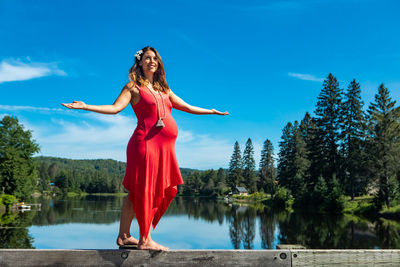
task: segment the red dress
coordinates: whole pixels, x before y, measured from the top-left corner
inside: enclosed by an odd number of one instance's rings
[[[182,179],[175,154],[175,142],[178,132],[177,126],[171,114],[172,104],[167,93],[156,93],[152,94],[148,88],[144,86],[139,88],[140,94],[140,99],[138,103],[132,106],[137,118],[137,126],[127,146],[127,160],[126,171],[123,183],[124,187],[130,192],[129,197],[133,204],[140,230],[140,234],[145,240],[150,230],[150,225],[153,224],[153,230],[177,193],[177,185],[183,184]],[[155,126],[158,119],[156,96],[165,127],[161,128]],[[163,102],[166,106],[163,110]]]

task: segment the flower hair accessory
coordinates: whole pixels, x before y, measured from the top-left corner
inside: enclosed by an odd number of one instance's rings
[[[141,55],[144,53],[142,52],[144,51],[140,50],[136,52],[135,55],[134,55],[137,60],[140,61],[141,57]]]

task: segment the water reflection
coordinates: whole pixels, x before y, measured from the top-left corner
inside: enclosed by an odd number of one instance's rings
[[[119,197],[105,196],[88,196],[80,198],[70,198],[65,200],[61,200],[44,198],[36,199],[41,205],[41,211],[36,214],[33,221],[33,225],[49,225],[69,223],[111,223],[119,220],[120,216],[120,211],[122,204],[123,198]]]
[[[167,211],[162,221],[168,222],[178,218],[187,218],[188,222],[181,219],[182,227],[190,221],[193,228],[184,234],[191,236],[186,239],[200,239],[206,235],[209,240],[215,238],[212,233],[196,231],[196,225],[203,229],[210,225],[218,225],[221,230],[226,228],[226,239],[229,247],[210,247],[214,248],[230,248],[241,249],[275,249],[277,244],[299,244],[309,248],[333,249],[346,248],[360,249],[375,248],[400,248],[400,223],[382,219],[376,221],[341,215],[330,215],[291,213],[273,210],[263,205],[236,205],[200,198],[176,198]],[[113,225],[108,229],[114,236],[119,219],[123,198],[119,197],[88,196],[80,198],[71,198],[66,200],[46,199],[35,199],[41,203],[41,210],[22,213],[8,213],[0,215],[0,248],[31,248],[34,240],[29,234],[28,227],[32,226],[44,226],[65,225],[71,223]],[[193,242],[193,248],[200,248]]]
[[[9,212],[0,214],[0,248],[32,248],[33,238],[29,235],[27,227],[31,225],[32,219],[34,214],[30,213],[24,213]]]

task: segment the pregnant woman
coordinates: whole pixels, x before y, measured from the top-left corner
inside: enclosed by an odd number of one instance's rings
[[[69,109],[80,109],[107,114],[116,114],[125,108],[130,102],[137,118],[137,126],[127,146],[127,164],[123,184],[125,188],[129,192],[128,197],[124,200],[121,212],[120,229],[116,244],[120,246],[129,245],[137,245],[138,249],[153,250],[167,250],[168,248],[157,243],[150,238],[150,225],[154,229],[162,216],[177,193],[177,186],[183,183],[175,154],[175,141],[178,133],[176,124],[171,115],[172,108],[194,114],[207,114],[228,115],[228,112],[221,112],[214,109],[206,109],[189,105],[173,93],[166,81],[164,67],[160,56],[156,49],[147,46],[135,53],[135,62],[128,73],[130,82],[125,85],[116,101],[111,105],[88,105],[81,101],[73,101],[73,103],[62,103]],[[135,213],[139,225],[140,233],[139,241],[130,235],[130,227]]]

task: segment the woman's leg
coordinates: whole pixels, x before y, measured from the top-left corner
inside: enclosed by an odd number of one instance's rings
[[[134,217],[133,204],[130,200],[129,195],[124,199],[123,204],[121,210],[120,226],[119,233],[117,239],[117,245],[121,246],[122,245],[136,245],[138,244],[138,240],[134,238],[130,235],[130,231],[131,223]]]

